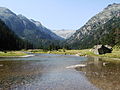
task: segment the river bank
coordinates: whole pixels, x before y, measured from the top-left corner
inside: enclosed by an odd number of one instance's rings
[[[103,58],[107,58],[118,59],[116,60],[120,59],[120,49],[116,50],[117,49],[113,49],[112,53],[108,53],[100,55],[97,55],[93,53],[90,49],[78,50],[65,50],[65,51],[61,49],[57,51],[53,50],[55,51],[47,51],[36,49],[38,50],[28,50],[28,52],[35,53],[45,53],[54,54],[58,54],[71,55],[80,56],[84,56],[88,57],[87,56],[93,57],[97,57],[101,58],[99,57]]]
[[[0,57],[23,57],[27,55],[28,55],[28,54],[21,51],[9,51],[5,52],[0,52]]]
[[[111,58],[113,60],[120,60],[120,49],[116,50],[117,49],[113,49],[112,53],[110,53],[99,55],[94,54],[90,49],[76,50],[65,50],[59,49],[57,52],[56,50],[50,51],[45,51],[41,49],[30,49],[30,50],[16,51],[1,52],[0,53],[0,57],[27,57],[32,56],[28,54],[31,53],[36,53],[40,54],[41,53],[56,54],[71,55],[79,56],[92,57],[107,58]]]

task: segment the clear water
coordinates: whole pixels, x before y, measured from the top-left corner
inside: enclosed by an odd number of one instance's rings
[[[113,60],[109,58],[103,59],[105,58],[88,58],[88,60],[83,63],[87,64],[88,65],[84,68],[77,67],[76,69],[77,71],[81,71],[85,73],[84,74],[91,83],[102,90],[120,90],[120,61],[118,60]],[[110,60],[107,60],[108,59]]]
[[[90,73],[90,71],[93,72],[95,71],[91,68],[97,68],[92,65],[87,63],[91,61],[91,59],[89,60],[88,58],[82,57],[72,56],[68,55],[64,55],[46,54],[36,54],[36,55],[32,57],[22,58],[0,58],[0,90],[96,90],[105,89],[103,88],[102,88],[91,80],[92,79],[98,79],[97,77],[93,77],[91,76],[95,74]],[[75,69],[71,68],[72,69],[65,68],[72,65],[80,64],[83,63],[88,64],[88,66],[84,68],[77,68]],[[103,68],[101,66],[101,69],[95,69],[99,71]],[[98,68],[99,66],[101,64],[98,64]],[[102,63],[100,62],[98,61],[98,63]],[[102,79],[101,77],[100,79]],[[112,88],[111,90],[113,90]],[[102,81],[101,82],[102,84]]]

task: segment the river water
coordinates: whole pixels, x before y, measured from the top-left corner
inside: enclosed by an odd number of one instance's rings
[[[46,54],[35,54],[35,56],[22,58],[0,58],[0,90],[103,90],[120,90],[119,84],[120,84],[119,70],[120,70],[119,64],[115,65],[117,64],[108,65],[112,63],[110,63],[101,61],[102,60],[95,60],[90,58],[74,56],[66,55]],[[75,64],[83,64],[87,65],[86,67],[72,68],[65,68]],[[113,83],[116,87],[115,88],[110,86],[113,86]],[[113,65],[113,66],[115,68],[109,67]],[[117,76],[112,76],[115,75]]]

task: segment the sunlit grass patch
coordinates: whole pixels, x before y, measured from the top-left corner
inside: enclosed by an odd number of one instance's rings
[[[14,56],[21,56],[28,55],[26,53],[19,51],[13,51],[1,52],[0,50],[0,57],[1,57]]]
[[[120,58],[120,50],[113,50],[113,52],[111,53],[109,53],[101,55],[99,56],[105,57],[116,58]]]

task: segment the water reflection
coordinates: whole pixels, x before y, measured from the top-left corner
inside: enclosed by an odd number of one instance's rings
[[[77,71],[81,71],[85,73],[85,75],[91,83],[98,87],[99,88],[103,90],[120,90],[120,61],[114,61],[110,62],[112,61],[109,62],[104,60],[105,59],[95,58],[88,58],[88,61],[83,62],[88,65],[87,66],[83,68],[76,68]]]
[[[26,58],[0,58],[0,90],[100,90],[97,88],[87,80],[85,76],[84,76],[82,72],[81,74],[74,69],[67,69],[66,67],[73,65],[79,64],[81,62],[86,60],[88,58],[83,57],[79,57],[66,55],[45,54],[36,54],[35,56]]]
[[[28,85],[36,79],[36,78],[41,76],[43,72],[43,65],[41,64],[37,64],[39,63],[38,61],[34,61],[34,64],[33,61],[28,61],[30,62],[26,61],[0,61],[0,90],[3,89],[1,90],[6,90],[10,89],[11,90],[10,88],[15,87],[19,87],[17,86],[28,84]]]

